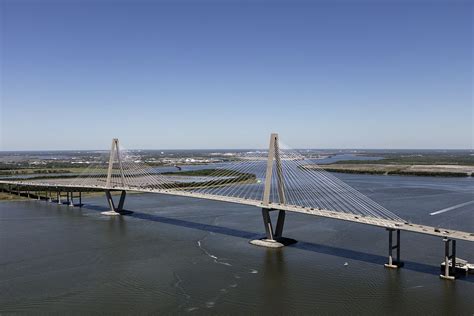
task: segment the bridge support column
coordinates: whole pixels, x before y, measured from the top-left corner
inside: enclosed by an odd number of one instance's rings
[[[62,192],[58,191],[57,196],[58,197],[57,202],[58,204],[62,204],[61,199],[61,193]]]
[[[112,196],[111,192],[110,190],[106,190],[105,192],[107,200],[111,210],[109,211],[103,212],[100,214],[107,215],[113,215],[111,216],[118,215],[124,215],[134,213],[132,212],[123,210],[123,206],[125,201],[126,195],[126,191],[122,189],[121,193],[118,206],[116,208]]]
[[[403,262],[401,262],[400,257],[400,230],[398,229],[394,229],[388,228],[387,230],[389,233],[389,256],[388,263],[384,265],[385,267],[389,268],[393,268],[395,269],[403,266]],[[393,242],[393,232],[396,231],[397,233],[396,237],[397,241],[397,243],[394,247]],[[393,250],[396,249],[396,260],[393,260]]]
[[[295,243],[296,243],[296,240],[282,237],[283,230],[284,226],[285,216],[285,211],[281,210],[278,211],[277,224],[274,231],[273,227],[270,214],[271,211],[277,211],[275,210],[266,208],[262,208],[262,213],[263,221],[266,233],[265,238],[250,241],[251,244],[270,248],[278,248]]]
[[[74,205],[74,201],[73,199],[74,197],[73,192],[68,193],[70,194],[69,204],[68,205],[72,207],[76,206]]]
[[[279,210],[277,221],[277,223],[274,236],[275,239],[282,238],[283,229],[286,215],[285,211],[281,210]]]
[[[79,207],[82,207],[82,193],[83,192],[79,191]]]
[[[445,244],[445,256],[444,269],[444,273],[439,276],[443,279],[451,280],[455,280],[456,270],[456,240],[448,239],[449,238],[444,238],[443,240]],[[451,254],[450,253],[450,243],[452,243],[452,247]],[[450,265],[450,261],[451,263],[451,268]]]
[[[274,210],[269,205],[273,202],[270,200],[278,198],[278,202],[281,204],[286,204],[285,191],[285,187],[283,177],[283,171],[280,154],[278,135],[279,134],[273,133],[270,137],[269,149],[268,154],[265,178],[264,191],[262,205],[263,203],[262,213],[266,234],[266,238],[257,240],[250,241],[251,244],[273,248],[279,248],[296,242],[296,240],[281,237],[282,236],[285,218],[285,211],[279,210],[275,232],[271,222],[270,212]],[[272,197],[272,179],[274,164],[276,169],[276,180],[278,195]]]
[[[270,211],[269,209],[262,208],[262,215],[266,233],[267,240],[274,240],[274,234],[273,227],[271,222]]]

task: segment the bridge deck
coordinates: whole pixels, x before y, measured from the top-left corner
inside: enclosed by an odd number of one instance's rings
[[[176,190],[154,189],[127,187],[118,187],[108,188],[104,186],[86,186],[62,184],[53,185],[50,183],[45,183],[21,181],[0,181],[0,184],[6,184],[24,186],[49,188],[64,189],[78,189],[121,190],[148,193],[154,193],[195,198],[218,201],[241,204],[263,208],[270,208],[274,210],[280,210],[322,217],[353,222],[380,227],[400,230],[446,238],[470,241],[474,241],[474,233],[460,231],[410,223],[408,222],[403,222],[345,213],[323,209],[309,208],[302,206],[270,203],[269,205],[264,205],[263,201],[200,193],[183,190]]]

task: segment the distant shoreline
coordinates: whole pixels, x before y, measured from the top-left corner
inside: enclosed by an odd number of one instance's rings
[[[349,163],[345,164],[341,162],[336,164],[320,165],[308,165],[304,167],[309,169],[318,168],[322,168],[327,171],[332,172],[358,174],[387,175],[425,176],[444,177],[472,177],[474,174],[474,166],[458,165],[415,165],[393,164],[382,164],[378,163],[376,164],[366,163],[362,164],[358,163],[357,164]]]

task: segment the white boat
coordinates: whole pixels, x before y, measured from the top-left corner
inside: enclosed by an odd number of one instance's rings
[[[457,269],[470,273],[474,273],[474,264],[467,261],[463,259],[459,258],[456,257],[456,265],[455,263],[456,269]],[[441,264],[441,268],[444,269],[445,265],[445,261],[444,260]],[[453,260],[449,259],[449,266],[452,267],[452,261]]]

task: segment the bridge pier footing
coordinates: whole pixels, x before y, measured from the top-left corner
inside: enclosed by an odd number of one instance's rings
[[[69,201],[68,206],[73,207],[75,206],[74,201],[74,192],[72,191],[68,193],[69,198],[68,201],[68,203]]]
[[[262,215],[265,229],[266,233],[266,237],[250,241],[251,244],[264,247],[273,248],[280,248],[297,242],[295,239],[285,238],[282,236],[285,218],[285,211],[281,210],[278,211],[277,224],[274,231],[273,226],[271,220],[270,212],[275,210],[266,208],[262,208]]]
[[[455,280],[456,268],[456,240],[445,238],[443,240],[445,244],[445,255],[444,270],[444,274],[440,274],[440,278],[448,280]],[[450,245],[452,242],[452,246],[451,255],[450,252]],[[451,267],[450,264],[450,260],[451,262]]]
[[[396,269],[404,266],[403,262],[400,259],[400,230],[398,229],[386,228],[389,233],[389,246],[388,251],[389,249],[388,263],[384,264],[385,267],[388,268]],[[396,237],[397,241],[397,245],[393,245],[393,232],[396,231],[397,233]],[[396,249],[396,260],[393,260],[393,250]]]
[[[74,196],[74,192],[71,192],[71,202],[70,206],[78,207],[82,207],[83,206],[82,201],[82,197],[81,192],[80,190],[76,196]],[[75,203],[74,203],[74,198],[75,198],[79,201]]]
[[[111,216],[121,215],[125,215],[133,213],[134,212],[128,211],[123,209],[124,201],[125,203],[126,191],[122,189],[121,193],[118,206],[116,208],[112,196],[112,195],[110,190],[106,190],[105,192],[108,203],[110,207],[110,211],[101,212],[101,214]]]

